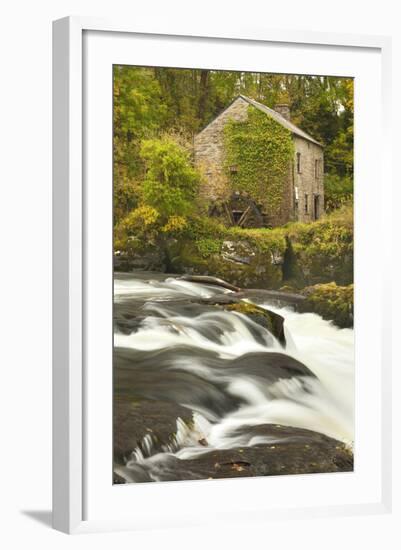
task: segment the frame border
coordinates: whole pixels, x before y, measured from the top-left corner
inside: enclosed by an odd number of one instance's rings
[[[391,37],[254,28],[205,31],[195,27],[188,31],[188,26],[169,25],[169,29],[157,25],[152,29],[140,22],[129,22],[72,16],[53,21],[53,170],[53,363],[53,528],[68,533],[136,528],[133,522],[106,522],[100,526],[98,522],[84,521],[84,441],[85,429],[83,415],[84,366],[83,301],[84,292],[83,283],[84,252],[83,239],[83,110],[82,39],[84,31],[92,31],[175,36],[194,38],[211,38],[299,44],[337,46],[349,48],[372,48],[381,50],[382,66],[382,181],[391,181],[390,131],[391,127]],[[391,398],[391,335],[387,325],[381,334],[383,359],[381,367],[382,385],[382,421],[382,503],[361,506],[356,510],[347,506],[286,513],[287,517],[335,516],[353,514],[391,512]],[[391,269],[385,269],[386,276],[382,282],[382,300],[387,312],[391,310]],[[388,244],[385,261],[389,268],[391,250]]]

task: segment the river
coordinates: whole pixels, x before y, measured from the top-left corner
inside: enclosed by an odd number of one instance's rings
[[[211,299],[235,294],[230,290],[217,286],[186,281],[162,274],[141,272],[134,274],[114,274],[114,412],[115,472],[119,482],[134,482],[301,473],[350,470],[354,435],[354,339],[352,329],[340,329],[313,313],[298,313],[286,305],[252,295],[254,303],[283,317],[286,344],[281,343],[268,330],[245,315],[213,305]]]

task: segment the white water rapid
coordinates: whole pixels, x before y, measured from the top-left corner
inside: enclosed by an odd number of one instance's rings
[[[145,436],[141,446],[134,448],[126,466],[116,470],[128,481],[136,481],[135,474],[138,464],[145,464],[150,470],[159,472],[164,455],[171,455],[184,461],[198,457],[212,450],[250,447],[264,443],[273,444],[278,439],[257,429],[265,424],[311,430],[343,442],[352,448],[354,436],[354,345],[353,330],[340,328],[312,313],[298,313],[288,307],[276,307],[269,301],[257,304],[284,317],[285,347],[266,329],[242,314],[205,305],[208,299],[232,294],[224,288],[170,278],[155,280],[149,272],[146,277],[124,276],[115,278],[114,292],[115,310],[125,319],[136,319],[123,326],[117,322],[114,337],[115,358],[124,353],[124,384],[132,384],[134,395],[151,399],[168,399],[191,411],[194,423],[189,427],[178,415],[174,443],[164,446],[161,453],[154,450],[151,436]],[[275,360],[292,362],[306,369],[297,373],[283,374]],[[159,480],[158,474],[153,472],[153,480]]]

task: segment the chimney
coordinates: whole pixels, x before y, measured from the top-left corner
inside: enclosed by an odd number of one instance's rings
[[[274,110],[280,114],[281,116],[287,120],[290,120],[290,109],[288,104],[285,103],[275,104]]]

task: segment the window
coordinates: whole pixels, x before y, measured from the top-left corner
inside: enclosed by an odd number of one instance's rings
[[[296,155],[296,161],[297,169],[297,173],[301,173],[301,153],[297,152]]]
[[[305,194],[304,199],[305,213],[307,214],[309,210],[308,199],[308,194]]]
[[[315,161],[315,179],[318,179],[320,175],[320,162],[317,158]]]
[[[314,218],[316,221],[319,217],[320,203],[320,199],[319,195],[315,195],[314,198]]]

